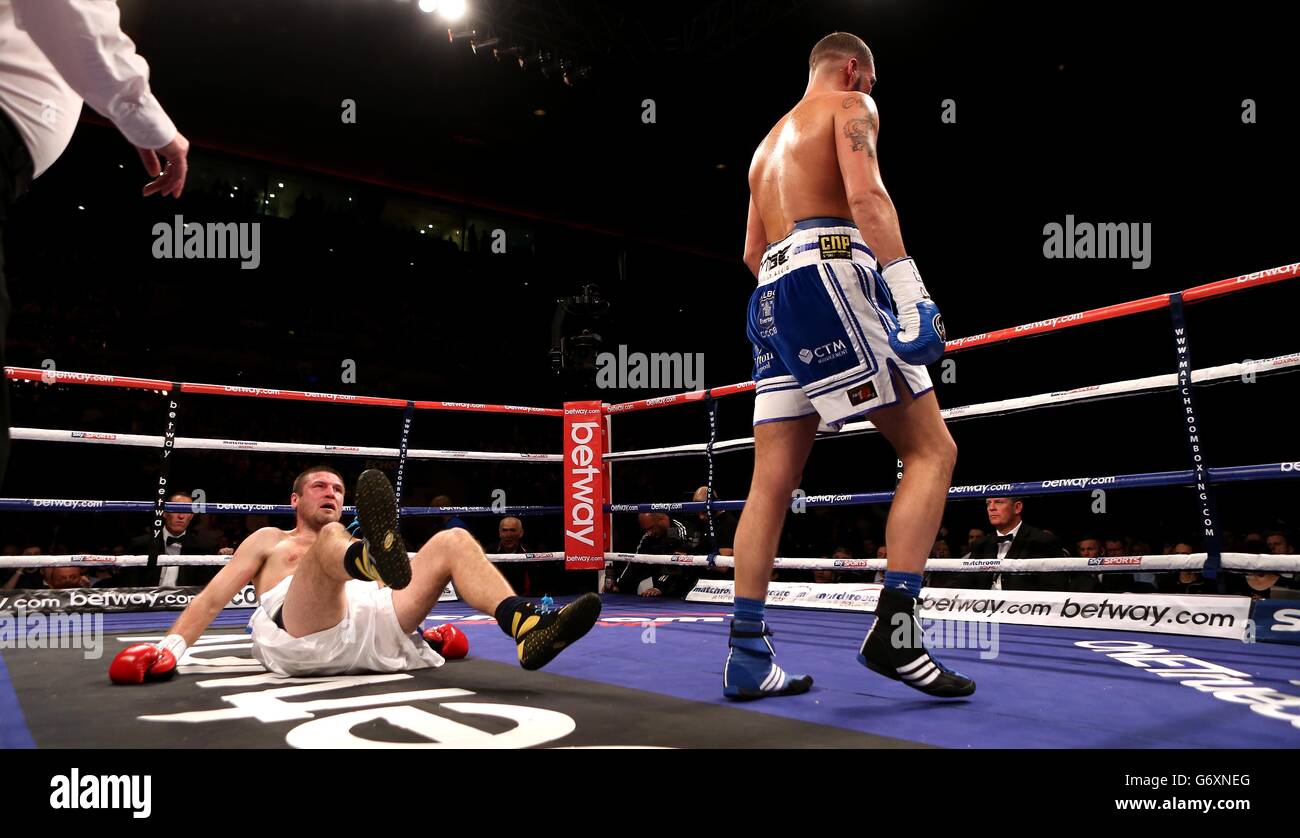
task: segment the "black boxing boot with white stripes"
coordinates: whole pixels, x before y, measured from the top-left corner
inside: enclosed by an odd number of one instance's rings
[[[925,649],[922,628],[915,614],[917,599],[905,590],[885,587],[881,589],[875,621],[863,642],[857,661],[869,669],[934,697],[955,698],[969,696],[975,692],[976,685],[973,680],[944,666]]]
[[[741,700],[749,700],[777,696],[797,695],[807,692],[813,683],[812,677],[807,675],[792,675],[783,671],[774,661],[774,650],[768,638],[772,634],[764,620],[732,619],[728,655],[724,669],[724,697]]]

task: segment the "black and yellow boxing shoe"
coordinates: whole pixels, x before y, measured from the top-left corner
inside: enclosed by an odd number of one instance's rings
[[[585,635],[598,619],[601,611],[601,599],[596,593],[586,593],[563,607],[555,608],[546,604],[550,597],[537,604],[520,597],[510,597],[500,604],[495,615],[501,628],[515,640],[520,664],[525,670],[536,670],[546,665],[564,649]]]
[[[392,485],[382,471],[372,469],[362,472],[357,484],[357,516],[364,534],[364,539],[351,545],[346,553],[345,562],[349,573],[355,577],[381,581],[394,590],[409,586],[412,577],[409,556],[398,527],[399,507]]]

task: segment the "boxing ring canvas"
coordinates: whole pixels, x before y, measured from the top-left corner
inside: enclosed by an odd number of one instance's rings
[[[470,657],[437,669],[398,675],[297,679],[272,678],[252,658],[244,625],[252,611],[228,608],[189,655],[174,681],[138,689],[114,687],[105,676],[103,660],[86,660],[78,649],[7,650],[0,657],[0,745],[11,747],[312,747],[1001,748],[1300,748],[1300,646],[1181,635],[1034,626],[1000,625],[996,658],[974,648],[941,650],[944,661],[979,681],[979,693],[967,700],[936,701],[868,671],[854,660],[872,614],[771,607],[769,617],[784,664],[817,679],[806,695],[739,704],[722,699],[719,689],[730,611],[726,606],[606,595],[602,619],[574,653],[560,656],[542,673],[520,673],[514,646],[490,618],[448,601],[435,608],[426,625],[455,622],[470,638]],[[159,638],[171,619],[168,612],[105,614],[105,656],[141,638]]]

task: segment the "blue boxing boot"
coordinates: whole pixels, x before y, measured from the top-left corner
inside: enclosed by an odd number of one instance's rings
[[[763,604],[759,601],[736,597],[736,616],[731,624],[729,645],[730,649],[724,670],[724,696],[741,701],[776,696],[798,695],[807,692],[813,683],[812,676],[789,675],[774,663],[774,650],[769,639],[772,633],[762,618]]]

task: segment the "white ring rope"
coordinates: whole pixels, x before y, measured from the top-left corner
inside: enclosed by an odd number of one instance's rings
[[[75,566],[86,567],[135,567],[148,565],[148,557],[143,555],[126,555],[70,554],[50,556],[0,557],[0,569],[8,569]],[[187,555],[183,556],[161,555],[157,558],[157,566],[219,566],[227,564],[233,557],[228,555]],[[564,552],[542,552],[515,554],[487,554],[487,558],[494,563],[518,563],[542,561],[562,561],[565,557]]]
[[[944,409],[940,413],[946,421],[977,416],[996,415],[1048,406],[1105,399],[1136,393],[1173,389],[1178,385],[1177,373],[1173,373],[1079,388],[1068,391],[1055,392]],[[1192,383],[1206,383],[1300,368],[1300,352],[1263,360],[1229,364],[1193,371]],[[665,447],[605,453],[605,461],[610,462],[654,459],[707,453],[707,444],[688,444]],[[717,442],[713,446],[713,453],[751,449],[754,443],[753,436]],[[847,423],[840,432],[826,437],[841,438],[875,431],[874,425],[868,421]]]
[[[1177,386],[1177,374],[1165,374],[1030,396],[944,409],[940,412],[946,420],[1001,414],[1047,406],[1098,400],[1143,392],[1171,389]],[[177,437],[173,444],[177,449],[235,451],[396,458],[400,455],[397,448],[292,443],[229,439]],[[17,427],[11,429],[11,439],[28,441],[61,442],[158,448],[164,444],[163,436]],[[1300,352],[1263,360],[1222,365],[1195,371],[1192,376],[1193,383],[1204,383],[1291,370],[1300,367]],[[510,462],[563,462],[563,454],[409,449],[408,459]],[[606,462],[643,460],[708,453],[708,445],[703,443],[605,453]],[[748,437],[716,442],[713,447],[714,454],[753,448],[754,439]],[[847,423],[835,437],[852,436],[876,431],[870,421]]]
[[[178,449],[244,451],[275,453],[322,454],[334,456],[386,457],[395,459],[400,455],[397,448],[289,443],[243,440],[176,437],[174,447]],[[11,428],[11,438],[17,440],[52,442],[64,442],[161,448],[165,440],[162,436],[32,428]],[[407,459],[428,460],[465,460],[511,462],[563,462],[563,454],[537,454],[531,453],[463,451],[428,449],[408,449]]]
[[[1045,572],[1120,572],[1200,570],[1209,556],[1205,553],[1170,555],[1149,555],[1121,558],[1138,561],[1132,564],[1090,564],[1094,561],[1114,562],[1115,558],[1096,560],[1084,558],[1057,558],[982,560],[958,559],[927,559],[926,571],[1026,573]],[[1280,556],[1265,554],[1223,553],[1223,569],[1246,571],[1291,572],[1300,571],[1300,556]],[[774,563],[777,568],[817,570],[866,571],[887,569],[887,559],[845,560],[777,557]],[[709,557],[704,555],[653,555],[629,553],[605,553],[606,561],[629,561],[646,564],[700,567],[710,565]],[[718,567],[734,567],[734,557],[720,555],[713,558]]]

